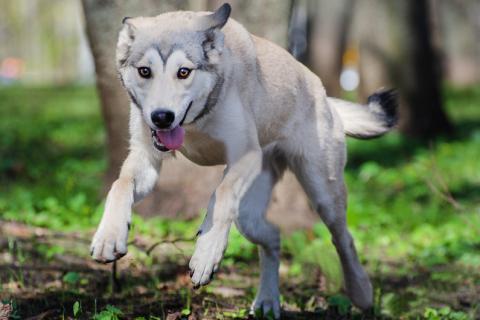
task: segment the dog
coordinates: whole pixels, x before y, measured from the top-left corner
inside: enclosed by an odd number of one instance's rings
[[[382,136],[396,125],[396,96],[394,91],[379,91],[370,96],[366,106],[328,97],[319,78],[282,48],[266,40],[250,34],[241,24],[230,18],[231,8],[228,3],[213,12],[169,12],[153,17],[124,18],[115,54],[118,72],[131,101],[130,126],[130,151],[107,197],[104,213],[91,245],[91,254],[96,261],[107,263],[126,255],[132,206],[150,192],[156,183],[162,162],[177,151],[198,165],[226,165],[223,178],[210,199],[206,216],[200,227],[193,255],[189,264],[193,286],[198,287],[208,284],[218,269],[226,248],[230,228],[233,222],[246,238],[259,246],[261,272],[259,288],[252,306],[253,311],[260,309],[265,313],[273,312],[276,318],[280,318],[279,270],[280,236],[278,229],[264,218],[273,188],[287,168],[293,172],[331,234],[342,265],[346,292],[354,304],[361,309],[372,308],[373,298],[371,281],[359,262],[353,240],[346,226],[346,192],[343,173],[346,160],[345,136],[367,139]]]

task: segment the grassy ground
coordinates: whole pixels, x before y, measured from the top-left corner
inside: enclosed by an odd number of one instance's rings
[[[245,318],[258,281],[256,249],[236,232],[232,234],[227,254],[218,277],[208,287],[195,291],[191,289],[186,266],[193,247],[192,238],[200,221],[171,221],[155,218],[147,221],[135,216],[129,254],[116,267],[97,265],[88,256],[89,240],[102,212],[101,200],[98,196],[104,167],[104,137],[97,100],[93,88],[7,88],[0,91],[0,298],[13,319],[56,319],[60,318],[97,319],[142,319],[218,319]],[[374,313],[361,315],[340,292],[341,282],[338,261],[324,225],[318,224],[308,231],[294,233],[284,238],[281,270],[283,317],[289,319],[349,319],[378,318],[472,319],[480,317],[480,150],[480,89],[449,90],[446,99],[449,112],[458,129],[456,137],[424,146],[395,134],[373,141],[349,141],[349,162],[346,175],[349,192],[348,222],[357,244],[360,255],[374,282],[376,302]]]

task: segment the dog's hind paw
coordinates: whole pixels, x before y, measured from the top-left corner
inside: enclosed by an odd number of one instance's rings
[[[120,224],[117,226],[101,223],[93,238],[90,249],[90,253],[94,260],[103,263],[109,263],[119,259],[127,253],[127,247],[128,231],[129,227],[128,223]]]
[[[264,318],[269,319],[273,318],[275,319],[279,319],[281,310],[280,305],[279,297],[267,297],[257,296],[251,307],[250,312],[253,315],[259,318]]]
[[[371,283],[368,276],[362,268],[353,276],[348,274],[346,281],[345,280],[347,294],[352,301],[354,305],[363,310],[369,310],[373,305],[373,291]]]
[[[218,269],[225,250],[227,245],[228,230],[225,232],[210,230],[205,233],[200,233],[199,237],[198,237],[195,250],[189,264],[191,279],[195,288],[208,284],[212,279],[214,274]]]

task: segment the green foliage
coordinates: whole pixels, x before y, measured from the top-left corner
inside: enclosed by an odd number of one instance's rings
[[[480,89],[460,91],[449,91],[446,102],[451,115],[456,121],[457,135],[456,139],[436,141],[429,146],[423,146],[397,134],[391,134],[381,139],[366,142],[353,140],[349,140],[349,154],[350,158],[346,174],[349,197],[348,222],[360,247],[359,252],[367,246],[373,257],[386,255],[428,266],[460,260],[469,260],[479,243],[478,235],[480,231],[479,223],[480,173],[477,160],[480,156]]]
[[[237,311],[224,311],[222,315],[228,318],[239,319],[244,319],[248,318],[248,315],[249,313],[247,309],[241,309]]]
[[[330,307],[336,309],[340,315],[344,316],[348,314],[351,311],[352,305],[349,299],[346,297],[342,295],[335,295],[328,298],[328,302]]]
[[[118,320],[121,318],[119,318],[123,313],[121,310],[111,305],[107,305],[104,310],[97,314],[92,318],[95,320]]]
[[[79,314],[81,310],[81,305],[79,301],[75,301],[74,305],[73,306],[73,314],[76,319],[77,315],[79,315]]]
[[[2,105],[0,112],[0,206],[1,218],[21,221],[38,226],[47,227],[58,230],[76,230],[90,227],[101,212],[98,207],[99,201],[98,196],[101,185],[101,176],[105,167],[104,152],[104,133],[101,123],[97,99],[92,88],[14,88],[0,89]]]
[[[288,272],[293,276],[299,276],[304,275],[308,278],[315,269],[320,269],[322,273],[328,280],[326,288],[327,292],[337,292],[341,287],[343,279],[342,278],[340,262],[333,245],[330,240],[330,236],[325,226],[319,223],[313,227],[315,237],[310,240],[304,232],[296,232],[286,237],[282,243],[283,247],[283,252],[290,254],[292,257],[292,267]]]
[[[181,290],[181,294],[183,298],[184,302],[184,307],[181,311],[182,316],[188,317],[191,313],[191,294],[190,290],[184,288],[184,289]]]
[[[77,272],[73,272],[71,271],[67,273],[66,273],[63,278],[63,282],[70,285],[76,285],[80,280],[80,276]]]
[[[438,309],[430,308],[426,308],[425,312],[424,313],[424,319],[433,320],[469,320],[471,316],[469,316],[463,312],[458,312],[454,311],[449,307],[445,307]]]
[[[47,259],[45,260],[52,260],[55,256],[56,255],[60,255],[64,253],[66,249],[62,246],[58,245],[54,245],[38,244],[37,247],[37,251],[41,254]]]
[[[228,265],[235,263],[239,261],[250,261],[256,257],[257,253],[256,246],[253,244],[245,240],[238,230],[234,227],[233,227],[229,237],[229,241],[227,250],[226,250],[224,263]]]

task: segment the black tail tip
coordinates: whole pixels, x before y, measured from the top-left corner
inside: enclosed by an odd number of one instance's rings
[[[372,103],[379,104],[384,112],[385,120],[388,126],[392,127],[396,125],[398,121],[398,91],[395,89],[389,89],[385,90],[384,89],[377,91],[368,97],[368,104]]]

